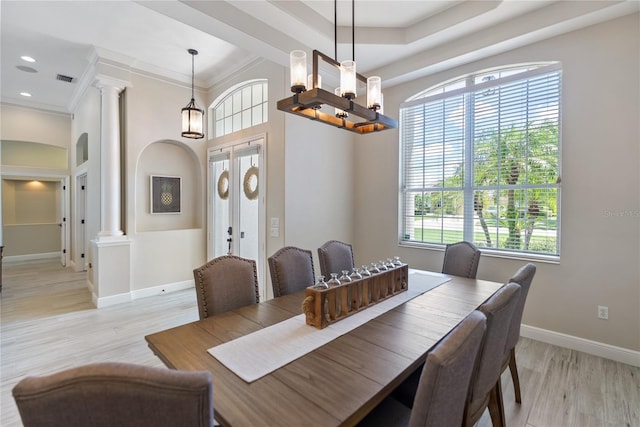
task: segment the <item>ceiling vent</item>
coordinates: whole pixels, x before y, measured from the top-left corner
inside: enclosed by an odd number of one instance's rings
[[[56,79],[62,81],[70,83],[73,81],[73,77],[67,76],[61,74],[57,74]]]

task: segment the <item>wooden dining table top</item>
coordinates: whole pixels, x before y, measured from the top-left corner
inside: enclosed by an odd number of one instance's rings
[[[451,276],[451,280],[387,312],[265,376],[251,383],[246,382],[208,353],[208,349],[267,327],[300,314],[305,291],[276,298],[146,336],[149,347],[168,367],[181,370],[203,370],[212,372],[214,411],[215,419],[223,426],[291,426],[305,425],[328,426],[355,425],[405,379],[424,362],[427,352],[469,314],[496,292],[504,284],[493,282]],[[420,280],[420,270],[410,270],[409,287],[413,281]]]

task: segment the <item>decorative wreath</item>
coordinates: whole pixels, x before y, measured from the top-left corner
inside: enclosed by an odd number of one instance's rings
[[[217,185],[217,190],[219,197],[223,200],[227,200],[229,195],[229,174],[228,170],[224,170],[221,174],[218,180]]]
[[[258,196],[259,187],[258,176],[259,169],[255,166],[251,166],[247,171],[244,176],[243,185],[243,190],[246,197],[250,200],[255,200]],[[255,188],[251,188],[253,182],[255,182]]]

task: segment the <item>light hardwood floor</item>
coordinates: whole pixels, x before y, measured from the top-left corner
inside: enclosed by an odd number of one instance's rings
[[[3,269],[3,288],[0,297],[1,334],[0,339],[0,425],[4,427],[20,426],[21,422],[10,390],[22,378],[28,375],[41,375],[84,364],[105,361],[119,361],[156,366],[163,366],[148,348],[144,339],[145,335],[196,320],[198,316],[195,294],[192,289],[151,297],[97,310],[92,305],[84,274],[63,268],[55,261],[4,264]],[[640,368],[523,338],[516,349],[523,397],[522,405],[515,404],[510,376],[507,371],[502,377],[508,427],[625,426],[640,427]],[[492,426],[486,412],[477,426],[486,427]]]

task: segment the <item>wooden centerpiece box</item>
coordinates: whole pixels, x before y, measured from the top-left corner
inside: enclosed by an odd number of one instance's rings
[[[386,270],[358,279],[327,288],[320,288],[314,286],[306,288],[306,297],[301,306],[306,318],[306,323],[320,329],[345,318],[408,289],[408,264],[403,264],[398,266],[390,267]]]

